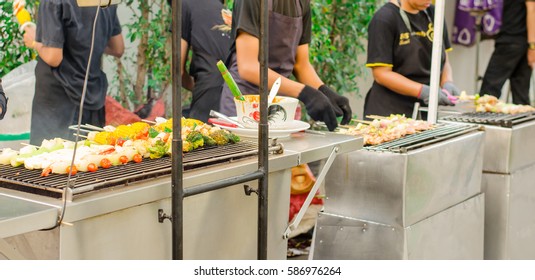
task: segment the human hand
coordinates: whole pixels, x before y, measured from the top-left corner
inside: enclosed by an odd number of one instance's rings
[[[28,26],[25,28],[25,32],[23,35],[23,40],[26,47],[30,48],[34,48],[35,46],[35,35],[36,31],[35,30],[35,26]]]
[[[451,99],[445,91],[441,89],[439,89],[438,96],[438,104],[441,105],[453,106],[454,104],[453,99]],[[422,100],[427,106],[429,102],[430,88],[430,87],[426,85],[422,85],[422,87],[418,96],[418,99]]]
[[[528,60],[528,65],[533,69],[531,70],[535,70],[535,49],[529,49],[528,52],[527,56]]]
[[[322,93],[326,95],[334,107],[333,108],[335,112],[336,116],[343,116],[341,123],[343,125],[348,124],[351,120],[352,115],[352,111],[350,107],[348,98],[340,95],[326,85],[322,85],[319,89]]]
[[[460,90],[450,81],[448,81],[444,83],[442,88],[447,91],[447,92],[453,96],[459,96],[460,94]]]
[[[297,98],[304,103],[308,114],[313,120],[318,121],[322,121],[326,124],[328,129],[332,131],[338,126],[335,113],[332,105],[328,98],[320,91],[313,88],[309,86],[305,86]]]

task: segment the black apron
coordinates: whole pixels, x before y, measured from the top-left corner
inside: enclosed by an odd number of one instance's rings
[[[30,144],[39,146],[44,139],[52,139],[56,137],[74,141],[73,130],[69,130],[68,126],[78,123],[78,114],[79,104],[74,104],[67,94],[65,89],[52,73],[52,68],[41,59],[39,57],[35,70],[36,81],[35,88],[35,94],[33,99],[31,121]],[[92,124],[101,127],[105,126],[105,111],[103,106],[100,110],[90,110],[84,109],[82,124]]]
[[[273,0],[268,1],[269,13],[269,63],[268,67],[284,77],[288,77],[292,74],[296,60],[296,55],[303,29],[302,14],[303,14],[299,0],[295,0],[296,5],[299,17],[289,17],[272,11]],[[228,69],[243,94],[259,94],[259,87],[244,80],[239,76],[237,64],[236,51],[231,56]],[[233,96],[225,82],[223,88],[221,98],[220,111],[229,116],[236,116],[236,110]]]
[[[204,69],[210,69],[210,71],[205,71],[194,73],[195,85],[192,91],[192,99],[189,111],[185,116],[191,118],[197,119],[207,123],[207,121],[211,110],[215,110],[219,111],[221,92],[224,81],[219,71],[216,66],[217,60],[212,56],[206,53],[198,51],[193,55],[203,59],[196,59],[197,63],[204,63]]]

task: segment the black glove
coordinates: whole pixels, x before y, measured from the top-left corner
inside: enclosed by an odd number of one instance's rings
[[[309,86],[305,86],[298,96],[299,100],[304,103],[308,114],[313,120],[318,121],[322,121],[326,124],[328,129],[332,131],[338,126],[335,113],[331,104],[331,103],[325,94]]]
[[[8,100],[3,91],[1,78],[0,80],[0,116],[0,120],[3,119],[5,114],[7,110],[7,102]]]
[[[443,89],[450,93],[453,96],[459,96],[461,92],[460,91],[453,83],[454,82],[448,81],[443,84]]]
[[[352,111],[350,107],[348,98],[340,95],[326,85],[323,85],[318,89],[327,96],[333,105],[336,116],[343,116],[341,123],[343,125],[347,124],[351,121],[352,115]]]
[[[447,92],[446,94],[443,90],[439,88],[438,99],[438,104],[440,105],[444,105],[453,106],[454,104],[448,97]],[[418,97],[418,99],[422,100],[427,106],[429,102],[430,87],[426,85],[423,85]]]

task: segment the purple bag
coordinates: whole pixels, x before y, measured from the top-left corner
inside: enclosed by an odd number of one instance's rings
[[[452,34],[452,39],[453,43],[468,46],[475,44],[477,34],[476,29],[476,17],[481,17],[481,30],[485,35],[492,36],[498,34],[502,22],[503,0],[458,0],[456,10],[454,24]]]

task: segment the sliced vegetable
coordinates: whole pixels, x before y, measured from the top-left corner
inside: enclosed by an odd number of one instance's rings
[[[128,157],[125,155],[121,155],[119,158],[119,160],[122,164],[126,164],[128,161]]]
[[[76,166],[72,166],[72,170],[71,171],[71,166],[68,166],[66,169],[66,173],[70,173],[73,177],[74,174],[75,176],[77,172],[77,170]]]
[[[133,157],[133,161],[136,163],[140,163],[142,160],[142,156],[139,154],[135,154]]]
[[[52,168],[48,167],[47,167],[45,168],[44,168],[41,174],[42,177],[46,177],[49,176],[52,171]]]
[[[87,167],[87,170],[90,172],[94,172],[98,170],[98,169],[97,165],[93,163],[89,163]]]
[[[110,168],[112,164],[110,160],[106,158],[105,158],[100,161],[100,166],[105,169]]]

